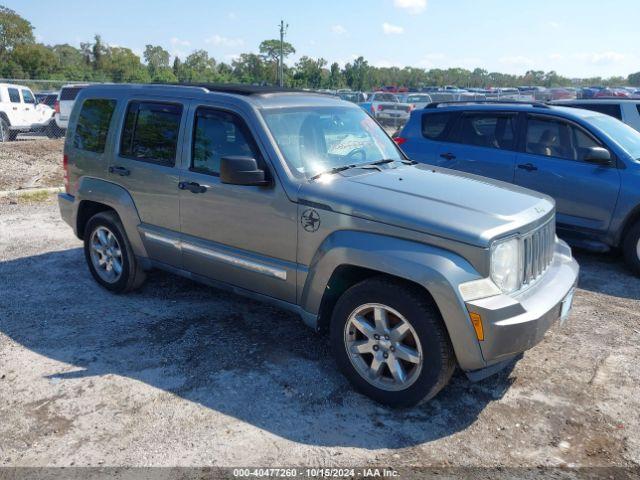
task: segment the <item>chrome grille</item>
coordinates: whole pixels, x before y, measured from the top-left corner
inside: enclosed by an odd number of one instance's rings
[[[528,286],[544,273],[552,261],[555,244],[555,218],[523,237],[524,262],[523,271],[523,286]]]

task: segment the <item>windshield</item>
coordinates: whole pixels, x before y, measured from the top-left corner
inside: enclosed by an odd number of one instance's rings
[[[268,110],[264,110],[262,114],[284,158],[292,171],[301,176],[309,178],[336,168],[352,165],[366,164],[383,160],[403,160],[403,157],[393,142],[373,119],[360,108],[342,107],[300,107]]]
[[[614,118],[607,115],[599,115],[588,118],[591,123],[602,130],[617,143],[635,160],[640,160],[640,133],[626,124]]]

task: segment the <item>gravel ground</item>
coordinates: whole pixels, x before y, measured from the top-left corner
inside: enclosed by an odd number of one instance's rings
[[[63,185],[62,158],[64,139],[51,140],[45,137],[20,135],[17,141],[4,143],[0,143],[0,191],[36,187],[57,187]]]
[[[448,387],[430,403],[404,411],[388,410],[355,393],[336,371],[325,338],[313,334],[291,313],[154,271],[140,292],[116,297],[97,286],[86,269],[80,243],[60,219],[53,199],[40,203],[0,206],[0,466],[110,465],[115,466],[272,466],[276,465],[357,466],[376,464],[399,468],[410,466],[637,466],[640,462],[640,346],[640,284],[615,257],[578,254],[582,272],[572,316],[564,329],[555,329],[510,369],[474,385],[458,372]]]

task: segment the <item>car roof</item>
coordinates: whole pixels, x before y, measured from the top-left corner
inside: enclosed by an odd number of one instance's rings
[[[435,112],[454,111],[499,111],[530,112],[544,114],[557,115],[571,119],[581,119],[598,116],[607,116],[598,112],[571,107],[567,107],[551,104],[539,104],[537,103],[529,104],[522,102],[518,102],[476,103],[468,103],[463,101],[459,104],[453,103],[433,108],[426,107],[425,111]]]
[[[231,97],[262,109],[307,106],[345,106],[359,108],[353,104],[343,100],[336,96],[306,91],[267,86],[260,86],[233,84],[200,84],[94,84],[82,89],[81,95],[86,96],[94,95],[100,92],[123,92],[134,91],[138,93],[158,95],[177,98],[199,98],[206,99],[213,95]]]
[[[634,103],[640,103],[640,98],[611,97],[600,97],[602,98],[589,99],[557,100],[552,102],[553,105],[572,104],[596,104],[627,103],[625,102]]]

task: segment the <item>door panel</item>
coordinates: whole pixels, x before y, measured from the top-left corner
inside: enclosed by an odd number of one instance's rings
[[[234,114],[221,110],[194,107],[190,117],[189,131],[195,143],[187,155],[189,170],[183,170],[180,179],[182,187],[179,191],[181,228],[183,244],[183,265],[186,270],[249,290],[292,302],[296,300],[296,247],[297,207],[288,198],[276,179],[272,177],[272,185],[267,187],[222,184],[218,175],[220,160],[224,155],[241,155],[256,158],[262,167],[267,169],[262,154],[244,120]]]
[[[182,106],[151,101],[136,101],[128,103],[118,151],[113,153],[108,167],[110,180],[122,186],[131,194],[142,222],[141,229],[146,232],[143,238],[150,257],[173,266],[181,267],[181,256],[178,241],[180,228],[178,188],[179,172],[175,166],[177,155],[177,147],[182,117]]]
[[[437,153],[437,164],[443,167],[467,172],[512,183],[514,174],[514,166],[517,154],[514,152],[490,148],[477,147],[450,143],[442,143]]]

